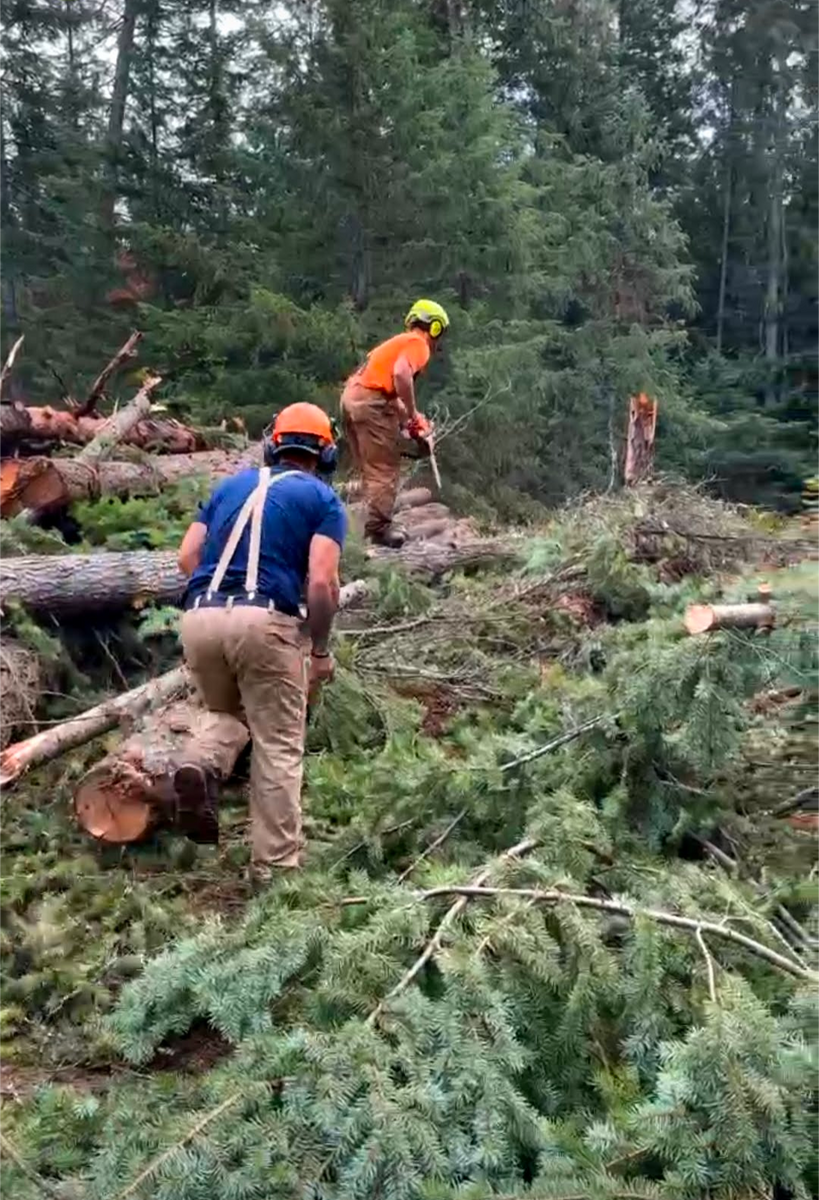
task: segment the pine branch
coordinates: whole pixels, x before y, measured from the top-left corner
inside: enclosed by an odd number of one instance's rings
[[[434,934],[426,944],[421,954],[395,986],[371,1013],[366,1022],[368,1026],[374,1026],[384,1011],[388,1003],[407,990],[423,969],[426,964],[441,948],[444,935],[467,905],[471,890],[442,888],[422,893],[421,898],[425,899],[430,898],[435,894],[458,894],[459,898],[450,907],[439,924]],[[499,861],[487,865],[476,877],[472,886],[472,890],[477,889],[480,895],[481,887],[490,876],[494,868],[501,863],[515,859],[526,853],[537,845],[537,839],[527,838],[504,852]]]
[[[37,1172],[27,1165],[7,1136],[0,1131],[0,1147],[3,1151],[19,1170],[35,1187],[52,1200],[63,1200],[62,1193],[41,1178]]]
[[[527,764],[546,754],[575,740],[584,733],[602,724],[602,717],[596,717],[571,730],[560,735],[551,741],[519,758],[501,765],[500,769],[503,773],[516,767]],[[473,769],[483,769],[481,766]]]
[[[625,916],[630,919],[644,917],[661,924],[694,932],[705,932],[743,946],[751,952],[786,973],[813,982],[819,982],[819,972],[814,971],[747,936],[720,924],[675,914],[666,911],[627,905],[620,902],[553,890],[517,888],[488,887],[476,883],[463,886],[442,886],[422,892],[419,898],[426,900],[448,895],[456,895],[466,902],[471,898],[499,896],[517,896],[529,898],[536,902],[550,904],[567,903]]]
[[[151,1160],[135,1179],[125,1188],[116,1194],[113,1200],[126,1200],[137,1192],[140,1186],[149,1178],[175,1153],[196,1137],[225,1111],[245,1096],[244,1091],[235,1091],[213,1109],[208,1112],[180,1139],[171,1146]]]
[[[97,402],[102,396],[109,379],[125,362],[137,357],[137,345],[143,336],[141,332],[135,330],[103,369],[93,384],[86,400],[74,410],[76,416],[87,416],[94,412]]]
[[[467,811],[466,809],[462,809],[439,836],[427,847],[418,856],[398,877],[397,882],[400,884],[412,874],[416,868],[438,848],[439,848],[464,817]]]

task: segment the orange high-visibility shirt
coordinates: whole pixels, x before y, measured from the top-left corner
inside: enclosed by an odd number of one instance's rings
[[[397,335],[378,345],[370,352],[365,361],[350,378],[367,388],[384,392],[389,397],[395,396],[394,369],[399,357],[406,356],[415,377],[429,362],[430,352],[425,336],[419,331],[412,330]]]

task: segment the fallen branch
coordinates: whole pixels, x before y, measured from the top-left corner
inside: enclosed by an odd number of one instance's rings
[[[503,773],[519,766],[527,764],[542,756],[575,740],[584,733],[599,726],[602,722],[602,717],[596,717],[546,743],[532,751],[510,762],[501,765],[500,769]],[[481,770],[486,768],[481,766],[472,769]]]
[[[82,714],[9,746],[0,753],[0,786],[7,787],[31,769],[87,742],[113,728],[125,718],[133,719],[153,707],[183,693],[190,684],[185,667],[179,667],[113,699],[107,700]]]
[[[712,935],[742,946],[755,955],[781,970],[799,978],[819,983],[819,973],[808,968],[761,943],[722,924],[683,916],[662,910],[627,905],[621,902],[551,889],[547,890],[519,888],[487,887],[477,883],[461,886],[442,886],[422,892],[419,898],[426,900],[449,895],[456,895],[465,902],[471,898],[516,896],[547,904],[566,903],[624,916],[631,920],[642,917],[663,925]]]
[[[397,883],[401,883],[407,879],[421,863],[427,859],[434,851],[440,847],[465,816],[467,809],[462,809],[439,836],[432,841],[403,872],[398,876]]]
[[[147,417],[151,410],[150,396],[162,380],[157,374],[147,378],[134,398],[123,408],[111,416],[93,439],[78,455],[78,460],[84,464],[95,464],[108,457],[114,447],[128,436],[141,420]]]
[[[433,956],[440,951],[444,935],[467,905],[471,892],[466,888],[447,911],[420,955],[399,981],[370,1014],[367,1020],[367,1025],[372,1026],[376,1024],[389,1002],[407,990]],[[471,886],[480,893],[482,885],[490,878],[493,871],[500,864],[517,858],[526,853],[537,845],[536,839],[526,838],[503,853],[499,860],[488,865],[479,872]],[[422,893],[422,899],[431,898],[433,891]],[[439,894],[445,894],[447,889],[442,889]]]
[[[126,1187],[117,1193],[113,1200],[128,1200],[173,1154],[182,1149],[228,1109],[242,1099],[245,1094],[244,1090],[234,1092],[196,1122],[186,1134],[171,1146],[151,1160],[135,1179]]]
[[[124,364],[137,356],[137,347],[143,336],[141,332],[135,330],[103,369],[92,386],[87,398],[84,403],[76,408],[75,415],[80,416],[86,416],[92,414],[95,410],[97,402],[102,398],[108,381],[117,370]]]

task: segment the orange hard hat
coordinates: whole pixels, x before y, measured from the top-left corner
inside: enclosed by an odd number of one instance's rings
[[[326,413],[316,405],[306,402],[298,402],[284,408],[277,416],[273,425],[272,438],[274,445],[278,445],[286,435],[309,435],[317,438],[321,446],[332,445],[334,441],[330,419]]]

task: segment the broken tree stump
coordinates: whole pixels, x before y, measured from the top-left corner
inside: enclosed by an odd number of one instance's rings
[[[684,619],[685,630],[692,636],[727,628],[746,628],[767,629],[772,628],[775,622],[775,611],[772,605],[762,602],[718,605],[702,604],[690,605],[686,611]]]
[[[630,400],[624,477],[626,486],[633,486],[647,479],[652,474],[658,405],[645,394],[641,393]]]

